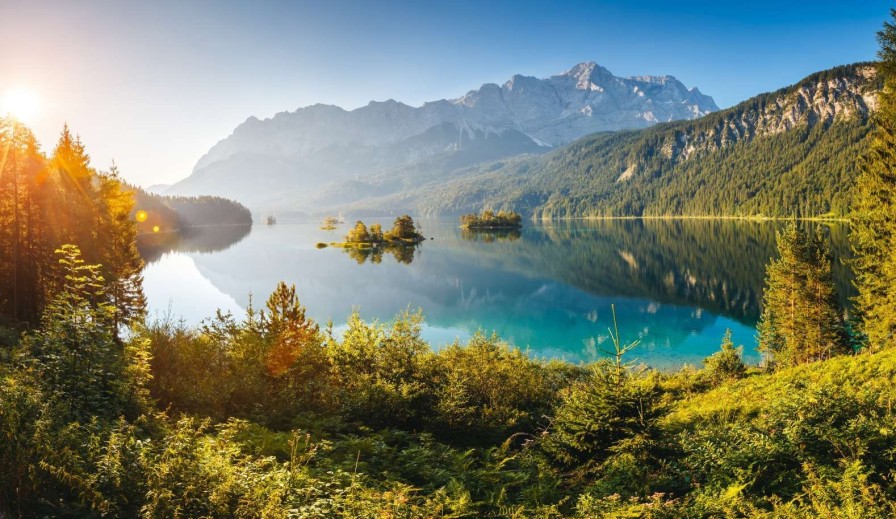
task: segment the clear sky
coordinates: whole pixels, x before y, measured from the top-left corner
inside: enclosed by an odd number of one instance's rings
[[[564,71],[579,62],[594,60],[617,75],[669,74],[713,97],[724,108],[759,93],[786,86],[813,72],[846,63],[875,59],[875,33],[888,16],[892,3],[879,0],[704,2],[642,0],[638,2],[489,0],[423,1],[356,0],[211,2],[198,0],[152,1],[0,0],[0,92],[25,88],[37,93],[41,110],[28,122],[47,151],[52,148],[65,121],[81,136],[97,168],[106,169],[114,157],[125,179],[140,184],[170,183],[188,175],[198,158],[249,116],[267,117],[321,101],[352,109],[373,100],[395,99],[416,106],[427,100],[458,97],[486,82],[502,83],[515,73],[544,77]]]

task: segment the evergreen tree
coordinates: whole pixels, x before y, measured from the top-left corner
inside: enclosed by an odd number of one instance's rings
[[[811,237],[792,223],[777,235],[779,258],[771,261],[767,267],[766,285],[763,297],[763,312],[758,326],[760,350],[770,357],[776,365],[789,366],[828,358],[847,351],[844,321],[831,274],[830,252],[824,238],[818,233]]]
[[[0,118],[0,315],[9,316],[15,323],[36,322],[46,301],[46,293],[41,289],[51,267],[54,247],[49,244],[47,218],[54,216],[48,209],[48,185],[45,172],[45,160],[38,150],[38,145],[31,132],[15,120]]]
[[[662,402],[660,389],[653,378],[637,378],[626,370],[620,371],[616,365],[607,361],[601,361],[592,367],[591,375],[584,381],[571,387],[565,392],[548,428],[538,441],[539,448],[553,464],[563,469],[564,474],[581,483],[586,481],[599,488],[602,479],[619,479],[618,469],[627,465],[627,472],[637,475],[636,481],[617,482],[616,491],[623,489],[628,493],[636,493],[646,482],[646,473],[654,468],[662,448],[659,442],[659,421],[668,411]]]
[[[398,241],[415,242],[420,241],[424,238],[418,232],[412,218],[408,215],[404,215],[397,218],[393,223],[393,227],[390,231],[386,232],[384,237],[388,241]]]
[[[856,284],[859,293],[856,299],[857,310],[862,320],[862,329],[871,347],[876,349],[896,345],[896,253],[896,153],[896,25],[888,21],[877,35],[880,44],[878,73],[883,76],[884,88],[878,95],[879,105],[875,118],[875,127],[871,143],[863,158],[856,189],[851,236],[855,259]],[[890,14],[896,21],[896,9]]]
[[[136,247],[136,224],[131,218],[134,202],[133,192],[125,190],[124,186],[119,177],[117,167],[113,164],[108,174],[97,176],[97,187],[100,206],[98,235],[106,238],[102,246],[100,259],[104,268],[104,275],[107,279],[107,292],[109,301],[115,309],[115,325],[139,321],[145,313],[146,301],[142,288],[142,275],[143,261]]]
[[[371,242],[376,243],[380,243],[384,241],[384,235],[381,224],[372,224],[369,229],[369,238]]]
[[[366,226],[362,221],[357,221],[356,224],[349,232],[346,236],[346,242],[353,243],[366,243],[370,242],[370,235]]]
[[[48,306],[44,314],[41,329],[25,340],[26,356],[51,402],[71,420],[81,420],[96,416],[114,418],[124,414],[135,416],[145,404],[143,397],[145,378],[145,357],[124,344],[117,336],[115,308],[107,302],[106,293],[107,285],[101,274],[99,265],[85,263],[78,247],[67,244],[58,250],[60,267],[64,275],[64,288]]]
[[[222,341],[231,352],[233,374],[238,377],[232,381],[233,393],[233,411],[239,416],[257,416],[267,423],[285,424],[301,412],[325,410],[332,400],[332,395],[324,389],[330,376],[330,365],[317,324],[306,316],[306,309],[299,303],[295,287],[280,282],[266,302],[266,309],[257,314],[251,309],[243,326],[224,333]]]
[[[742,378],[746,372],[746,367],[742,359],[743,346],[735,347],[733,342],[731,329],[727,329],[723,338],[720,350],[712,355],[703,360],[705,367],[707,376],[714,385],[728,380]]]

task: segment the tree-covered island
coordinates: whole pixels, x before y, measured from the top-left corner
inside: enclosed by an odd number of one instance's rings
[[[373,248],[403,246],[415,246],[426,239],[419,233],[412,218],[408,215],[404,215],[395,219],[392,229],[384,232],[380,224],[372,224],[368,227],[365,223],[359,220],[346,236],[344,242],[330,244],[334,246],[348,248]]]
[[[522,227],[522,218],[520,214],[512,211],[507,211],[501,210],[496,213],[491,210],[484,210],[480,215],[472,214],[465,215],[460,218],[461,228],[471,230],[515,229]]]

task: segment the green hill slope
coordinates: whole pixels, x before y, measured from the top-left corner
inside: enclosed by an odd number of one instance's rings
[[[541,157],[511,161],[496,168],[493,164],[454,181],[426,185],[416,190],[368,202],[365,208],[402,206],[426,214],[457,214],[488,207],[513,209],[528,216],[551,217],[694,215],[731,216],[790,216],[807,217],[845,214],[849,205],[851,184],[858,167],[856,160],[869,132],[879,82],[871,64],[854,64],[816,73],[787,88],[757,96],[738,105],[696,120],[662,124],[645,130],[592,135]]]

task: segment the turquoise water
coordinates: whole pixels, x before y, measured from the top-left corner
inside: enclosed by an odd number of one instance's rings
[[[774,252],[775,223],[686,220],[609,220],[582,222],[526,223],[521,232],[474,234],[462,232],[453,219],[419,221],[428,240],[415,250],[366,256],[336,248],[316,249],[315,243],[340,241],[351,221],[332,231],[320,231],[318,222],[297,222],[241,229],[223,228],[198,231],[164,247],[141,247],[148,260],[144,275],[151,317],[169,316],[194,325],[220,308],[241,316],[252,297],[259,308],[280,279],[295,285],[308,314],[322,324],[332,320],[337,330],[355,308],[364,319],[386,321],[405,309],[422,309],[426,320],[423,336],[436,348],[457,340],[464,341],[477,331],[492,332],[537,357],[560,358],[575,362],[596,360],[610,347],[608,327],[612,326],[611,305],[615,305],[621,340],[641,342],[629,356],[634,360],[662,368],[697,362],[717,350],[725,330],[731,328],[735,344],[743,344],[746,358],[756,363],[755,332],[765,265]],[[845,248],[845,228],[829,228],[838,256]],[[845,299],[848,282],[846,269],[835,259],[836,274]],[[369,218],[368,223],[379,221],[387,228],[392,222]]]

